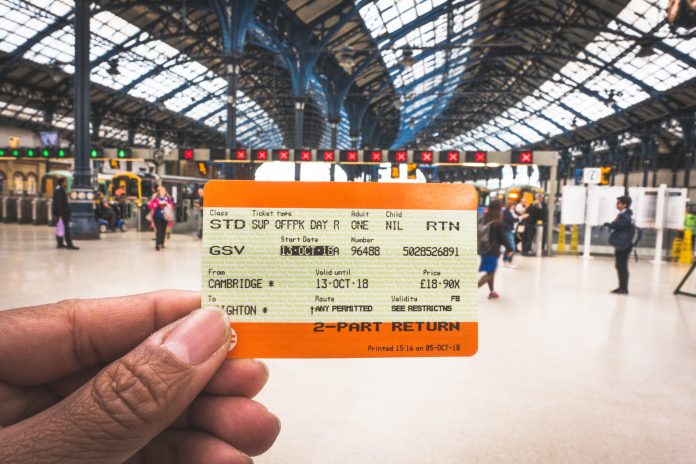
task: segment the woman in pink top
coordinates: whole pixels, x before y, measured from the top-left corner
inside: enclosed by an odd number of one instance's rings
[[[158,188],[158,193],[152,198],[148,205],[151,211],[156,235],[156,250],[158,251],[165,246],[166,231],[168,223],[173,223],[174,219],[174,204],[172,199],[168,194],[166,189],[163,185]]]

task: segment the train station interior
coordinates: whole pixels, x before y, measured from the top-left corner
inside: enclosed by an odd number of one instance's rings
[[[679,0],[0,0],[0,266],[0,463],[421,463],[696,463],[696,62],[696,2]],[[250,269],[301,274],[309,262],[383,263],[355,288],[335,291],[380,298],[379,274],[412,272],[414,260],[466,271],[454,276],[478,331],[472,354],[328,355],[325,341],[297,350],[312,355],[225,359],[225,348],[194,362],[214,339],[196,334],[197,346],[174,343],[193,325],[225,320],[225,342],[243,348],[246,306],[198,310],[213,300],[210,263],[236,263],[244,248],[230,246],[250,234],[248,247],[271,239],[265,230],[215,230],[215,208],[263,206],[264,185],[285,185],[299,197],[270,196],[269,206],[306,209],[333,220],[343,200],[355,210],[388,210],[387,232],[409,223],[408,214],[447,214],[465,204],[465,234],[452,221],[431,222],[457,246],[403,230],[410,244],[399,258],[381,255],[393,245],[355,219],[350,230],[325,234],[373,244],[318,258],[318,247],[280,247],[289,269],[238,261]],[[359,204],[352,192],[393,192],[407,198]],[[455,197],[448,208],[418,195],[471,191],[470,203]],[[455,280],[420,280],[420,303]],[[277,289],[229,290],[225,293],[262,300]],[[287,295],[288,314],[304,289],[299,283]],[[446,320],[447,314],[417,314],[414,320]],[[351,312],[348,322],[381,321]],[[311,323],[324,321],[313,305]],[[242,201],[230,192],[251,191]],[[331,339],[353,343],[346,333]]]

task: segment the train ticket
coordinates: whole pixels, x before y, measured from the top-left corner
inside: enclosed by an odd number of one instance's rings
[[[213,180],[206,183],[204,195],[202,281],[202,305],[220,307],[227,314],[237,342],[229,357],[290,358],[472,356],[478,348],[476,222],[477,193],[472,186],[461,184],[403,184],[224,181]]]

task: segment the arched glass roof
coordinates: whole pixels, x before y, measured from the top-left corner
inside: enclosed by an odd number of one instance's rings
[[[394,83],[397,92],[402,95],[400,132],[393,146],[403,146],[412,141],[418,132],[426,128],[445,107],[463,76],[469,52],[465,38],[471,27],[478,21],[480,2],[468,0],[450,2],[446,0],[378,0],[361,7],[360,13],[378,47]],[[412,54],[413,64],[404,64],[404,55]],[[459,42],[458,47],[446,47],[451,42]]]
[[[666,0],[631,0],[608,26],[606,31],[601,33],[558,72],[531,94],[499,116],[472,130],[431,147],[435,149],[459,148],[464,149],[501,150],[528,145],[577,128],[622,111],[655,95],[696,77],[696,39],[676,38],[665,21]],[[645,36],[654,36],[658,41],[644,49],[640,44]]]
[[[91,78],[93,82],[164,107],[216,129],[224,127],[219,118],[225,119],[225,97],[226,81],[201,64],[188,58],[178,50],[164,42],[150,37],[138,27],[107,11],[102,11],[92,17],[90,58],[93,63]],[[0,51],[12,53],[33,39],[37,34],[71,15],[74,8],[74,2],[66,0],[0,0]],[[238,123],[238,141],[247,145],[282,146],[282,136],[275,122],[259,105],[242,92],[237,92]],[[59,66],[66,72],[73,73],[74,45],[74,29],[72,21],[63,21],[64,25],[35,43],[24,53],[23,57],[41,64]],[[120,47],[125,48],[117,54],[113,51]],[[117,65],[112,64],[116,57]]]

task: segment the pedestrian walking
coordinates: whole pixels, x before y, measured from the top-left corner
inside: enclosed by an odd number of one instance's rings
[[[80,250],[73,243],[71,235],[70,224],[71,212],[70,205],[67,193],[65,189],[66,181],[65,177],[60,177],[56,180],[57,184],[53,194],[52,213],[53,217],[56,222],[56,232],[57,248],[62,248],[70,250]]]

